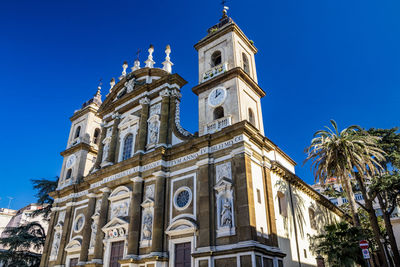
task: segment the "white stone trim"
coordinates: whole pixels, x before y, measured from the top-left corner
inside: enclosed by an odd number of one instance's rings
[[[192,191],[189,187],[185,186],[183,186],[179,188],[175,191],[173,198],[173,201],[175,209],[182,211],[186,209],[192,202],[192,198],[193,196]],[[189,195],[189,198],[187,202],[183,207],[179,207],[177,202],[177,198],[179,193],[184,192],[182,191],[187,191]]]
[[[66,246],[64,250],[69,253],[75,252],[79,252],[81,249],[82,241],[83,237],[81,235],[77,235],[79,236],[76,236],[72,239],[70,241]],[[79,255],[78,258],[79,260]],[[81,240],[78,240],[79,239]]]
[[[78,258],[78,262],[79,260],[80,254],[73,254],[71,255],[67,255],[66,258],[65,267],[70,267],[70,260],[74,258]]]
[[[78,207],[77,206],[74,210],[74,213],[72,218],[73,220],[72,227],[71,225],[72,229],[73,229],[74,229],[74,225],[76,220],[76,215],[78,210],[88,207],[88,205],[83,205]],[[74,232],[73,230],[71,232],[70,230],[70,235],[69,240],[72,240],[72,236]],[[85,214],[83,213],[82,214],[85,218]],[[88,203],[88,199],[86,199],[87,201]],[[64,242],[66,241],[65,239]]]
[[[171,179],[170,193],[170,197],[174,197],[174,186],[173,186],[176,181],[178,181],[189,178],[192,178],[193,190],[193,194],[192,199],[196,199],[197,195],[196,182],[196,173],[194,172],[195,173],[191,173],[184,176]],[[171,223],[176,220],[183,217],[187,217],[192,218],[196,221],[197,211],[197,205],[196,201],[192,201],[193,205],[193,214],[188,213],[184,213],[174,217],[175,218],[172,217],[173,211],[173,202],[175,201],[170,201],[170,221]],[[179,190],[179,189],[180,188],[176,189]]]
[[[108,198],[109,201],[114,202],[118,200],[125,199],[123,198],[128,198],[130,197],[130,193],[131,191],[128,187],[124,186],[120,186],[116,188],[115,188],[112,192]]]

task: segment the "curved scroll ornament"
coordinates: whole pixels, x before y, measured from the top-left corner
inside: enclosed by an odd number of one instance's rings
[[[192,136],[192,134],[184,129],[183,128],[180,123],[180,102],[178,98],[176,98],[175,101],[175,125],[180,134],[184,135],[182,136],[188,136],[186,137]]]

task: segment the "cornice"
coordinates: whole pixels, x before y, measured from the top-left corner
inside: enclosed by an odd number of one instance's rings
[[[85,109],[78,110],[78,111],[74,113],[74,115],[70,117],[70,121],[72,122],[78,118],[90,112],[97,114],[98,107],[96,108],[92,106],[96,104],[90,104],[90,105],[84,108]]]
[[[236,67],[232,69],[211,79],[196,86],[192,88],[192,91],[197,95],[205,91],[215,87],[218,83],[221,83],[236,77],[240,79],[244,82],[248,84],[250,87],[260,98],[265,96],[266,94],[264,90],[240,67]]]
[[[257,48],[253,45],[240,28],[233,22],[231,22],[217,31],[213,33],[209,34],[194,45],[194,47],[197,51],[202,47],[206,45],[219,38],[227,33],[232,32],[236,33],[250,48],[255,55],[258,51]]]
[[[86,143],[82,142],[80,143],[75,145],[61,152],[60,151],[60,155],[64,157],[74,153],[77,151],[81,150],[85,150],[89,152],[89,153],[93,153],[97,155],[98,150],[96,149],[92,146]]]

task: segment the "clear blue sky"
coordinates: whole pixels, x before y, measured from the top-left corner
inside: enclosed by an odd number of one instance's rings
[[[207,28],[218,22],[222,11],[219,1],[154,1],[3,1],[0,8],[0,83],[2,103],[0,109],[2,116],[0,138],[2,145],[0,156],[1,183],[0,192],[0,207],[7,207],[7,196],[15,197],[10,207],[20,208],[35,200],[30,178],[51,178],[59,174],[62,162],[61,151],[65,149],[70,123],[69,118],[80,105],[94,94],[100,77],[105,81],[104,95],[111,77],[119,77],[124,59],[131,66],[138,48],[145,52],[150,44],[154,44],[156,66],[160,67],[163,60],[165,45],[170,44],[172,49],[171,59],[174,64],[173,70],[190,82],[182,88],[182,125],[192,132],[197,131],[197,99],[190,89],[197,84],[197,54],[192,45],[205,36]],[[372,127],[387,128],[400,125],[399,111],[400,95],[400,1],[351,0],[286,0],[241,1],[233,0],[227,3],[230,7],[229,14],[260,50],[256,57],[259,84],[268,94],[262,101],[265,135],[276,143],[298,163],[297,174],[310,184],[313,180],[309,166],[301,167],[305,156],[304,149],[309,143],[314,132],[329,124],[329,119],[334,118],[342,128],[355,123],[367,128]],[[142,66],[146,55],[142,52]]]

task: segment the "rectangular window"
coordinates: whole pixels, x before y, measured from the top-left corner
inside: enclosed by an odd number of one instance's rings
[[[278,202],[280,216],[281,215],[286,217],[287,216],[286,201],[285,196],[282,192],[278,192]]]
[[[257,197],[258,203],[262,204],[261,203],[261,194],[259,189],[257,189]]]
[[[305,248],[304,251],[304,258],[307,258],[307,252]]]
[[[71,260],[70,258],[69,265],[71,267],[76,267],[78,263],[78,260],[80,259],[76,258],[72,258]]]

